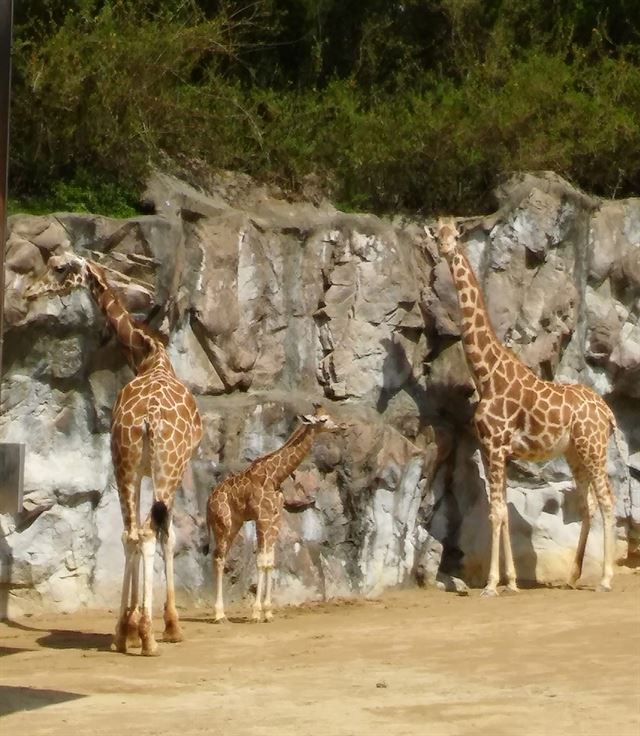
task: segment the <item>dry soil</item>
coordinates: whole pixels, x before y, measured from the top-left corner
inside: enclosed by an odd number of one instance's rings
[[[495,599],[481,599],[477,590],[467,597],[417,589],[392,591],[375,600],[327,603],[279,610],[273,624],[248,624],[245,609],[233,609],[235,623],[214,626],[207,610],[182,611],[185,642],[160,645],[161,656],[118,655],[108,649],[116,615],[108,611],[26,617],[0,626],[0,733],[7,736],[147,734],[181,736],[209,734],[228,736],[368,736],[423,735],[640,736],[640,574],[617,575],[613,593],[600,595],[590,590],[534,589]],[[159,636],[162,621],[155,617]]]

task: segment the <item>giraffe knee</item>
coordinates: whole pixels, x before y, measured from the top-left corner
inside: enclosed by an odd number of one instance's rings
[[[502,500],[498,502],[492,503],[489,513],[489,519],[492,525],[500,524],[506,519],[507,515],[507,506]]]
[[[136,526],[132,528],[124,531],[122,535],[122,543],[126,551],[127,547],[134,547],[138,544],[139,540],[139,531]]]
[[[272,549],[265,552],[258,552],[257,557],[257,567],[261,569],[269,569],[274,567],[274,550]]]

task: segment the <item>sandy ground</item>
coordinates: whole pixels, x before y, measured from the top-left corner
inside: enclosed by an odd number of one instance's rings
[[[0,734],[27,736],[82,733],[91,736],[132,733],[243,736],[451,735],[640,736],[640,574],[617,575],[612,594],[597,594],[589,590],[534,589],[496,599],[481,599],[477,590],[468,597],[418,589],[391,591],[378,600],[321,604],[279,610],[273,624],[248,624],[245,609],[232,609],[234,624],[214,625],[207,611],[183,611],[185,642],[161,645],[161,656],[119,655],[108,650],[115,617],[109,611],[27,617],[0,627]],[[163,623],[156,617],[158,635]]]

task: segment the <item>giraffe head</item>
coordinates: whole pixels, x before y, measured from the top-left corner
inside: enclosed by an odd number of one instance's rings
[[[316,432],[333,432],[345,430],[348,425],[336,422],[320,404],[314,404],[314,414],[302,415],[298,417],[303,424],[311,426]]]
[[[438,220],[434,233],[425,226],[426,233],[437,242],[439,254],[448,261],[452,257],[456,250],[460,232],[454,218],[449,217],[445,218],[443,217]]]
[[[71,252],[49,257],[47,268],[42,276],[27,288],[24,295],[29,300],[33,300],[41,296],[50,295],[64,295],[77,288],[88,285],[88,278],[90,270],[97,278],[95,270],[87,260]]]

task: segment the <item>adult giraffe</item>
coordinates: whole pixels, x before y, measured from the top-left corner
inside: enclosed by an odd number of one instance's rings
[[[141,646],[142,655],[153,655],[158,650],[152,627],[153,566],[157,536],[161,543],[165,565],[166,589],[164,641],[177,642],[183,639],[175,603],[173,564],[175,537],[172,521],[172,509],[175,492],[191,456],[202,436],[202,424],[193,395],[177,378],[167,355],[161,335],[133,319],[107,281],[104,269],[92,262],[72,253],[50,257],[43,277],[28,289],[25,295],[31,300],[45,294],[63,294],[77,288],[87,287],[124,350],[129,365],[137,375],[121,389],[112,412],[111,451],[124,525],[123,540],[125,559],[120,613],[114,639],[114,648],[125,654],[128,646]],[[141,522],[140,491],[143,476],[152,477],[154,502],[145,520]],[[142,613],[138,603],[138,582],[141,555],[143,564]]]
[[[474,417],[474,425],[487,468],[491,527],[491,550],[489,576],[483,595],[498,595],[500,541],[502,537],[508,590],[517,591],[516,574],[510,540],[506,495],[505,462],[511,458],[541,461],[564,454],[572,471],[581,500],[582,524],[576,553],[568,583],[573,587],[580,578],[593,509],[590,493],[595,497],[603,518],[604,554],[603,571],[598,590],[610,591],[613,572],[614,539],[613,526],[613,494],[607,475],[607,445],[612,431],[621,456],[621,439],[613,413],[601,397],[592,390],[580,384],[561,384],[540,379],[499,341],[492,327],[477,280],[467,258],[458,247],[459,234],[453,219],[439,219],[435,234],[440,254],[448,263],[456,289],[461,313],[461,335],[464,352],[480,398]]]

